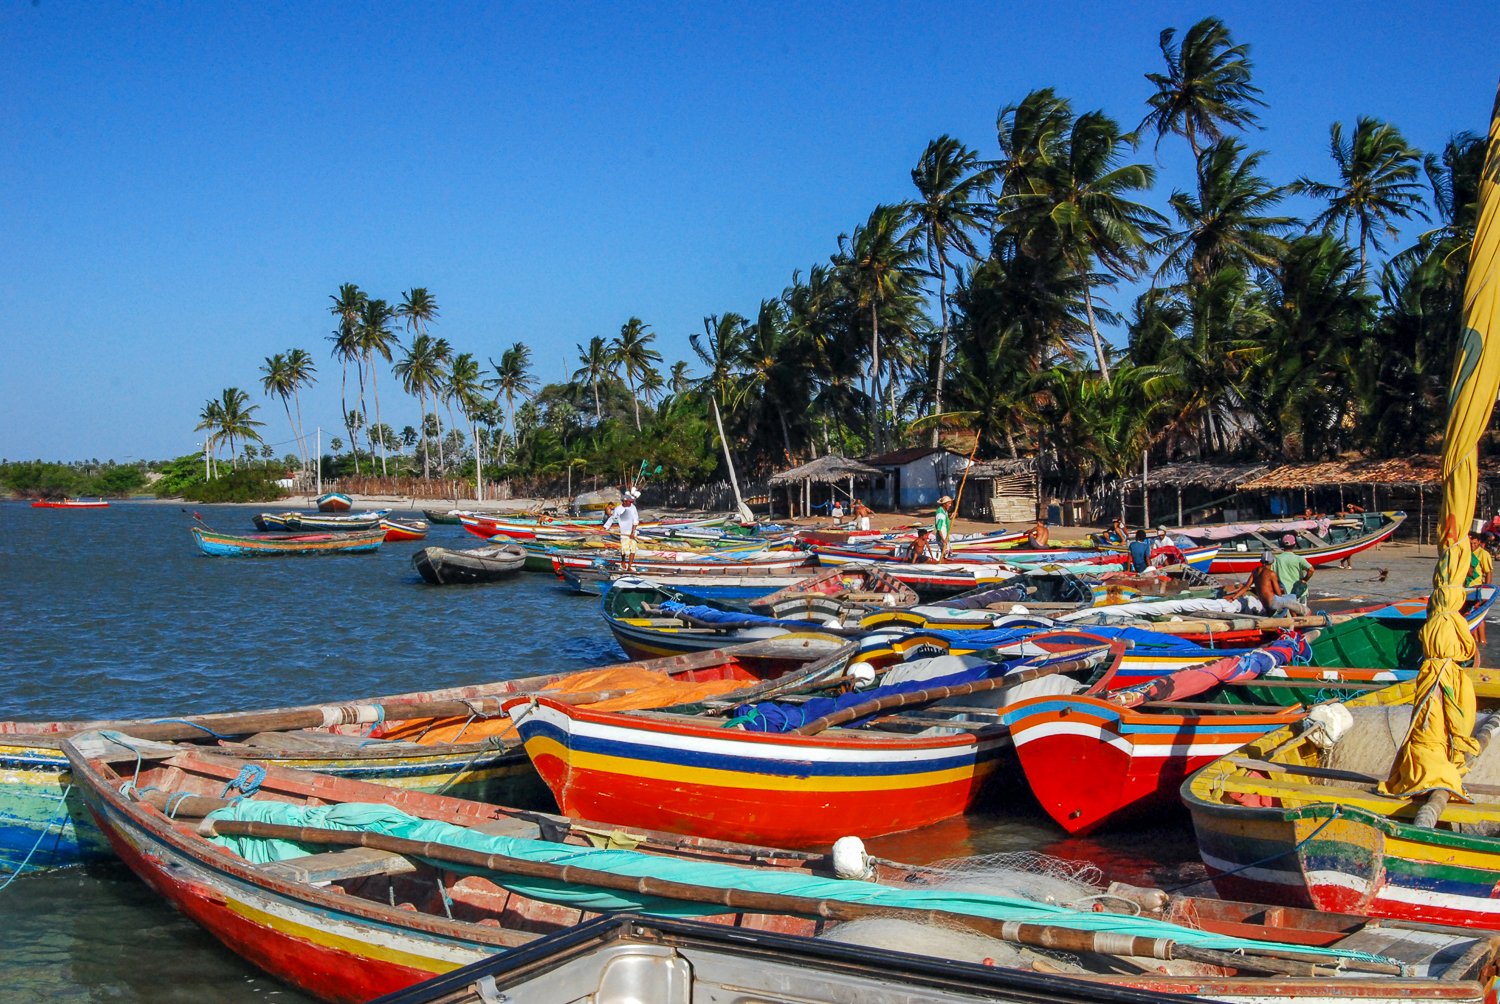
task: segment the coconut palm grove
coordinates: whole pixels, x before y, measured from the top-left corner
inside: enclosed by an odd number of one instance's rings
[[[197,417],[204,454],[183,459],[168,489],[246,461],[309,470],[318,447],[299,393],[315,382],[338,380],[342,416],[320,418],[324,478],[351,475],[558,486],[569,473],[617,478],[647,461],[679,484],[723,479],[713,413],[717,405],[735,463],[752,478],[828,453],[857,456],[963,432],[982,458],[1038,456],[1078,487],[1107,485],[1149,454],[1155,459],[1314,460],[1342,455],[1393,456],[1428,451],[1440,429],[1442,399],[1456,341],[1484,142],[1460,120],[1442,150],[1417,150],[1394,123],[1366,117],[1329,124],[1326,169],[1312,177],[1269,177],[1256,144],[1261,101],[1251,50],[1219,18],[1161,31],[1159,54],[1140,54],[1154,92],[1144,108],[1086,108],[1047,87],[1017,95],[997,109],[994,136],[938,136],[914,154],[908,190],[890,192],[844,232],[830,235],[826,260],[789,264],[786,285],[751,304],[707,304],[688,359],[664,359],[650,317],[631,317],[577,345],[570,378],[547,383],[532,368],[532,348],[444,337],[441,289],[367,290],[355,277],[328,294],[329,329],[288,348],[269,346],[262,370],[210,396]],[[1156,164],[1190,160],[1195,182],[1188,190],[1161,190]]]

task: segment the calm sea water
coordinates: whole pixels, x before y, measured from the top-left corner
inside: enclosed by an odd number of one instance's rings
[[[489,586],[436,588],[424,585],[408,563],[418,544],[387,544],[374,555],[249,559],[208,558],[198,553],[188,533],[193,508],[218,530],[249,532],[252,509],[120,502],[102,511],[34,510],[20,503],[0,503],[7,531],[0,539],[0,719],[154,716],[316,702],[600,665],[623,659],[590,598],[565,594],[550,576],[527,574]],[[168,907],[121,866],[25,876],[0,892],[0,999],[17,1000],[230,1004],[266,1000],[301,1002],[307,999],[257,971]],[[1015,792],[982,814],[871,843],[874,852],[908,861],[1029,850],[1097,863],[1110,879],[1172,885],[1202,877],[1185,818],[1162,827],[1082,840],[1064,840],[1023,792]],[[428,543],[464,547],[475,541],[458,527],[434,526]]]

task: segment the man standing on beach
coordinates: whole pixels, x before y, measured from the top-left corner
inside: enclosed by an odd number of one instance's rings
[[[641,519],[634,503],[636,493],[633,489],[621,487],[621,503],[613,511],[603,525],[603,529],[607,532],[611,525],[618,524],[620,535],[621,566],[623,571],[632,571],[637,547],[636,533]]]
[[[934,517],[934,524],[933,531],[939,546],[939,561],[947,561],[949,557],[950,547],[951,516],[948,508],[952,503],[952,498],[944,494],[938,501]]]
[[[871,509],[863,503],[861,499],[856,498],[853,501],[852,515],[857,519],[857,529],[861,531],[869,531],[871,527],[871,517],[873,513]]]
[[[1297,542],[1295,535],[1287,534],[1282,538],[1282,544],[1285,549],[1275,556],[1273,566],[1281,587],[1280,592],[1295,597],[1298,601],[1305,603],[1308,590],[1308,583],[1315,568],[1303,557],[1292,550]]]

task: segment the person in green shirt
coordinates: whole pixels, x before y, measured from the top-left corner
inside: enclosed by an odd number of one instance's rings
[[[948,560],[950,549],[950,529],[951,517],[948,507],[952,505],[952,500],[950,496],[944,494],[938,501],[934,517],[934,524],[933,531],[939,546],[939,560],[944,561]]]
[[[1296,597],[1300,601],[1305,602],[1308,590],[1308,582],[1314,571],[1313,567],[1304,557],[1290,549],[1296,546],[1296,536],[1288,534],[1281,539],[1284,549],[1274,558],[1273,567],[1281,586],[1282,593]]]

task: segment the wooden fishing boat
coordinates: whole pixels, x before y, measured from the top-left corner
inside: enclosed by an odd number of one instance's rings
[[[288,519],[293,513],[276,513],[262,512],[254,515],[252,521],[257,530],[264,532],[289,531]]]
[[[1407,518],[1401,510],[1371,513],[1342,514],[1328,522],[1321,535],[1316,520],[1291,520],[1233,524],[1180,527],[1168,532],[1196,540],[1219,543],[1221,549],[1207,570],[1213,574],[1247,574],[1254,570],[1266,550],[1293,550],[1315,567],[1347,559],[1389,539]],[[1296,545],[1288,547],[1282,541],[1287,533],[1296,536]]]
[[[742,844],[613,829],[583,821],[273,768],[260,774],[241,760],[146,744],[118,733],[94,734],[66,743],[72,769],[91,811],[122,860],[157,893],[240,956],[317,999],[334,1002],[364,1001],[526,944],[609,911],[645,910],[703,917],[728,930],[808,934],[875,916],[942,924],[1017,943],[1083,952],[1119,973],[1123,956],[1227,967],[1193,971],[1235,976],[1274,974],[1301,989],[1349,978],[1350,995],[1366,1000],[1426,993],[1463,1000],[1463,984],[1443,995],[1433,980],[1394,979],[1383,996],[1376,974],[1408,975],[1398,957],[1346,944],[1354,938],[1327,921],[1271,933],[1282,921],[1266,915],[1268,929],[1252,930],[1248,911],[1203,911],[1184,926],[1159,917],[1073,908],[1032,898],[949,890],[942,872],[868,858],[862,851],[838,859]],[[1442,973],[1473,980],[1493,975],[1494,950],[1488,939],[1454,933],[1430,939],[1426,975],[1445,957]],[[676,994],[632,999],[686,1000]]]
[[[366,531],[343,533],[312,533],[289,535],[234,535],[217,532],[205,527],[195,526],[190,529],[197,546],[206,554],[212,556],[244,556],[352,553],[370,552],[378,549],[385,539],[385,531],[378,528]]]
[[[635,915],[603,916],[381,998],[379,1004],[490,1004],[494,1001],[542,999],[565,985],[575,1000],[663,1001],[681,987],[680,1000],[785,1000],[791,987],[802,1004],[912,1004],[977,1004],[983,1002],[1074,1004],[1163,1004],[1189,997],[1244,1004],[1284,1001],[1311,1004],[1356,1000],[1369,1004],[1409,1004],[1421,1001],[1479,1004],[1489,998],[1495,939],[1485,935],[1420,927],[1374,925],[1363,918],[1173,896],[1155,916],[1199,925],[1203,930],[1242,933],[1258,926],[1258,937],[1399,955],[1407,971],[1402,979],[1343,971],[1317,978],[1305,975],[1261,976],[1224,967],[1194,966],[1192,973],[1149,971],[1134,976],[1118,965],[1060,965],[1054,957],[1014,968],[976,957],[955,959],[916,954],[918,947],[868,947],[857,942],[766,932],[719,924]]]
[[[390,542],[398,541],[403,542],[424,540],[428,532],[428,525],[425,521],[409,519],[396,519],[384,516],[379,522],[379,527],[385,531],[385,541]]]
[[[284,513],[286,529],[295,531],[315,529],[320,530],[353,531],[375,529],[388,514],[389,510],[373,510],[368,512],[331,514],[323,513]]]
[[[1387,604],[1383,604],[1321,632],[1313,642],[1313,663],[1317,665],[1417,669],[1422,657],[1419,631],[1427,620],[1426,597],[1415,597]],[[1495,586],[1487,585],[1470,589],[1462,611],[1472,631],[1476,629],[1492,609],[1499,591]]]
[[[809,556],[801,552],[764,552],[756,553],[684,555],[669,557],[649,557],[649,552],[642,550],[632,559],[631,566],[635,574],[706,572],[725,573],[783,571],[801,567],[809,563]],[[603,552],[588,554],[576,554],[568,552],[553,552],[552,557],[553,569],[559,573],[561,568],[599,565],[611,569],[620,569],[619,557],[602,557]]]
[[[1100,695],[1053,695],[1020,702],[1003,712],[1026,780],[1045,811],[1069,834],[1085,834],[1109,825],[1149,818],[1157,820],[1179,808],[1178,790],[1186,776],[1218,757],[1234,751],[1273,730],[1301,719],[1309,706],[1331,694],[1355,694],[1385,685],[1368,682],[1366,673],[1328,671],[1313,679],[1294,680],[1283,676],[1272,680],[1275,703],[1248,704],[1233,691],[1308,653],[1306,643],[1293,639],[1158,678],[1149,683]]]
[[[919,601],[915,590],[875,566],[845,565],[799,579],[771,594],[750,601],[749,608],[778,618],[841,615],[851,606],[900,608],[914,605]]]
[[[110,504],[103,499],[89,500],[66,498],[59,500],[51,500],[41,499],[31,502],[31,508],[66,509],[92,509],[107,508]]]
[[[790,847],[828,846],[844,835],[871,837],[908,830],[962,815],[980,799],[1010,742],[1005,727],[985,713],[886,715],[873,728],[832,728],[894,707],[930,705],[948,697],[983,692],[1002,705],[1042,678],[1068,672],[1093,675],[1107,659],[1117,661],[1122,648],[1066,640],[1052,649],[1040,635],[1003,661],[939,659],[903,664],[910,682],[883,685],[865,694],[809,702],[786,711],[761,705],[737,708],[730,727],[717,718],[654,712],[592,712],[543,698],[513,700],[505,704],[542,779],[566,814],[699,836],[738,838]],[[799,723],[795,731],[767,731],[783,718]]]
[[[347,512],[351,510],[353,505],[353,500],[351,496],[343,493],[335,492],[330,492],[319,496],[315,500],[316,507],[319,511],[328,513]]]
[[[422,509],[424,517],[429,523],[440,525],[457,525],[461,523],[459,510]]]
[[[1202,858],[1221,896],[1253,895],[1259,901],[1492,930],[1500,924],[1500,903],[1493,891],[1500,886],[1500,837],[1480,835],[1500,833],[1500,811],[1494,787],[1470,785],[1476,804],[1448,803],[1434,828],[1412,823],[1424,796],[1392,798],[1375,791],[1390,764],[1370,765],[1369,773],[1324,767],[1325,755],[1313,732],[1287,727],[1271,732],[1236,752],[1216,760],[1183,783],[1181,795],[1192,817]],[[1408,681],[1350,701],[1349,710],[1410,706],[1416,681]],[[1469,670],[1482,716],[1500,711],[1500,673]]]
[[[412,564],[425,581],[437,585],[488,583],[508,578],[520,570],[526,560],[526,553],[518,546],[509,542],[468,549],[452,549],[437,547],[425,547],[412,556]]]
[[[436,791],[511,805],[549,806],[550,797],[516,738],[476,723],[440,746],[421,733],[402,741],[379,740],[398,731],[384,722],[413,715],[412,708],[453,701],[481,711],[497,698],[561,687],[581,677],[573,673],[557,673],[320,705],[198,715],[162,720],[0,721],[0,872],[60,868],[96,860],[106,853],[103,838],[87,816],[60,749],[61,739],[88,729],[111,728],[158,740],[215,742],[261,762],[372,781],[413,790]],[[853,646],[825,637],[763,643],[669,658],[582,670],[591,679],[618,669],[656,673],[680,684],[738,680],[749,693],[792,688],[843,672],[853,654]]]
[[[823,572],[815,567],[801,567],[783,571],[722,573],[716,570],[653,572],[650,577],[653,582],[694,595],[725,601],[745,601],[756,600]],[[617,579],[635,577],[632,573],[599,565],[583,566],[564,565],[553,569],[573,591],[589,595],[602,595]],[[551,569],[551,554],[546,554],[546,561]]]

